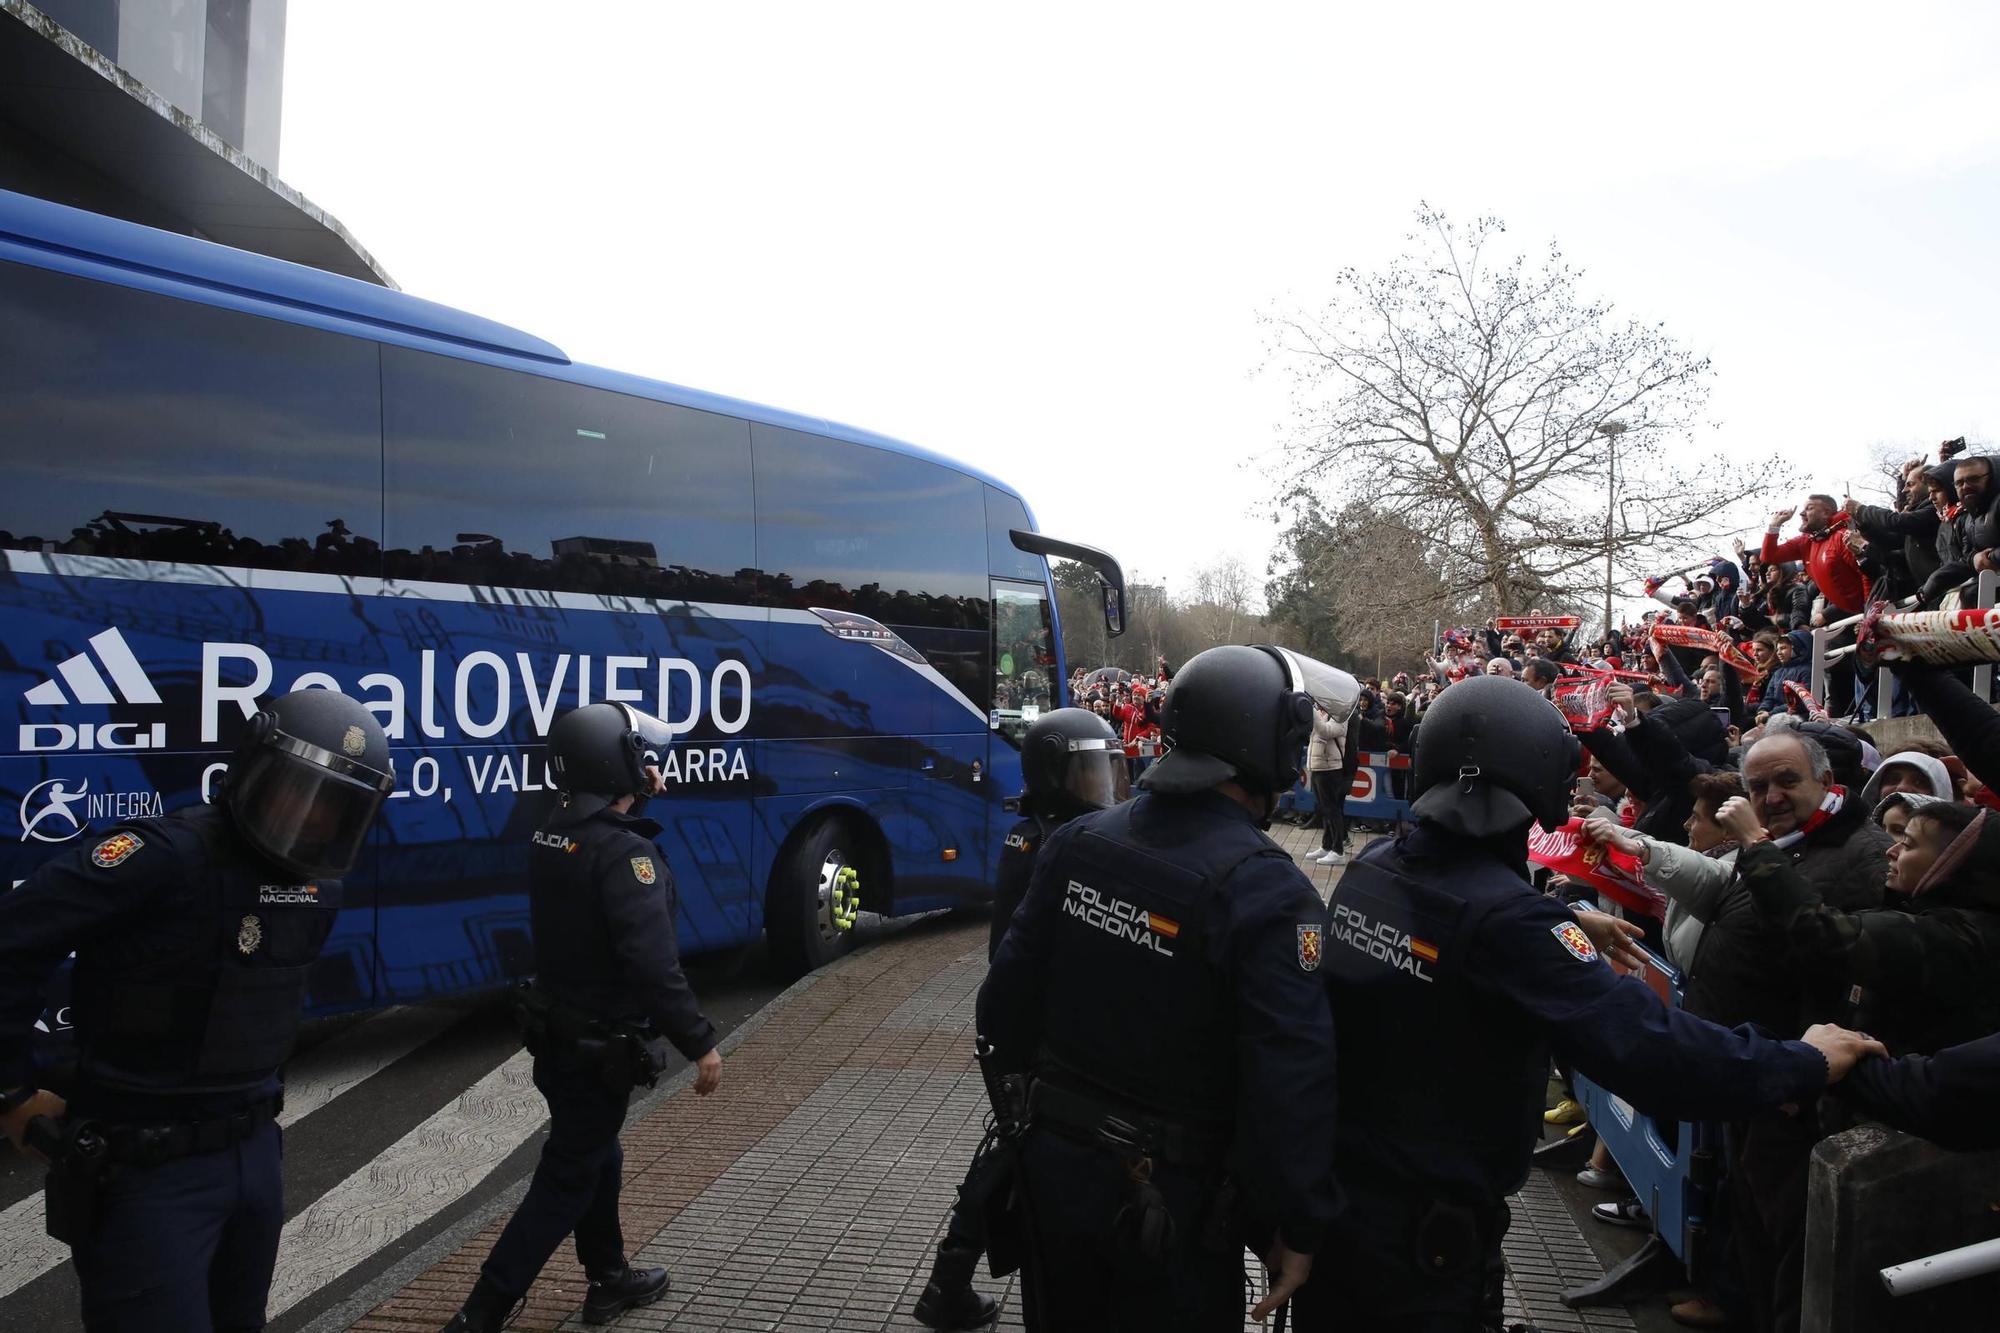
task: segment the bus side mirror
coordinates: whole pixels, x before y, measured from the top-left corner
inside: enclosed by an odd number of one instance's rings
[[[1063,541],[1030,531],[1015,529],[1008,533],[1013,545],[1024,552],[1045,557],[1053,556],[1080,562],[1096,571],[1104,584],[1104,614],[1107,633],[1114,638],[1125,631],[1125,579],[1119,562],[1106,552],[1083,544]]]

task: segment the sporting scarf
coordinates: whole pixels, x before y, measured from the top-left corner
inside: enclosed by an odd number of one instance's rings
[[[1961,511],[1962,505],[1958,503],[1953,503],[1936,511],[1940,519],[1945,522],[1954,521]]]
[[[1886,661],[1917,661],[1936,666],[1958,666],[2000,661],[2000,610],[1988,609],[1887,614],[1879,603],[1864,619],[1856,635],[1864,656],[1875,654]]]
[[[1580,617],[1573,615],[1528,615],[1524,616],[1503,616],[1495,618],[1494,625],[1497,632],[1506,633],[1534,632],[1544,629],[1551,629],[1566,633],[1575,630],[1581,623]]]
[[[1802,826],[1792,832],[1771,840],[1775,847],[1787,849],[1795,845],[1831,820],[1844,806],[1846,794],[1845,788],[1836,784],[1829,787],[1818,808],[1808,818]]]
[[[1763,674],[1757,666],[1729,636],[1721,631],[1686,625],[1670,624],[1656,624],[1651,632],[1655,644],[1698,649],[1713,653],[1746,680],[1756,680]]]
[[[1830,714],[1826,708],[1809,689],[1792,681],[1785,681],[1783,688],[1789,706],[1802,711],[1811,721],[1830,721]]]

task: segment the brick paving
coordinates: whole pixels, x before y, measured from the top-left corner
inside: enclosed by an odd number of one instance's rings
[[[953,917],[923,924],[838,962],[776,1001],[759,1027],[725,1057],[723,1087],[709,1099],[679,1090],[626,1128],[622,1221],[636,1262],[666,1264],[674,1287],[661,1303],[623,1315],[614,1327],[626,1330],[910,1330],[922,1327],[906,1314],[923,1284],[958,1181],[979,1140],[986,1099],[971,1053],[974,997],[985,972],[986,922]],[[1552,1188],[1538,1178],[1517,1198],[1507,1249],[1513,1272],[1514,1316],[1553,1330],[1630,1329],[1623,1310],[1570,1313],[1553,1300],[1556,1289],[1595,1277],[1601,1271]],[[505,1220],[502,1212],[461,1246],[350,1326],[359,1333],[433,1333],[456,1311]],[[539,1331],[577,1328],[585,1277],[567,1246],[551,1263],[510,1328]],[[981,1289],[1004,1300],[1000,1328],[1021,1328],[1013,1283],[981,1277]],[[1317,832],[1279,827],[1274,835],[1295,854],[1318,850]],[[1306,866],[1324,894],[1337,883],[1337,869]]]

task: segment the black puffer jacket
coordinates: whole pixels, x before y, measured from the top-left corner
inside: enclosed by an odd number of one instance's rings
[[[1987,813],[1940,859],[1957,858],[1939,882],[1908,898],[1889,893],[1889,904],[1877,909],[1844,912],[1824,901],[1815,885],[1792,867],[1783,852],[1764,842],[1740,852],[1737,865],[1764,921],[1784,933],[1793,963],[1807,977],[1842,992],[1855,991],[1840,1022],[1879,1037],[1894,1055],[1926,1054],[2000,1030],[2000,813]]]
[[[1921,595],[1925,607],[1935,607],[1946,593],[1977,577],[1971,562],[1979,552],[2000,547],[2000,485],[1995,485],[1984,508],[1976,513],[1963,506],[1954,519],[1940,524],[1936,541],[1940,565],[1923,584]]]
[[[1774,1033],[1797,1035],[1812,1023],[1842,1017],[1843,991],[1820,975],[1808,976],[1793,958],[1784,930],[1761,915],[1741,873],[1725,893],[1701,939],[1685,984],[1683,1003],[1689,1011],[1729,1027],[1755,1021]],[[1851,795],[1829,821],[1789,849],[1772,849],[1813,888],[1822,902],[1842,912],[1859,912],[1882,906],[1885,853],[1890,837],[1874,823],[1856,796]]]
[[[1698,699],[1680,699],[1659,706],[1620,737],[1602,729],[1581,736],[1586,748],[1647,805],[1634,828],[1659,841],[1685,845],[1685,822],[1694,805],[1689,779],[1727,764],[1727,733],[1709,706]]]
[[[1887,588],[1876,587],[1877,598],[1899,599],[1917,591],[1938,568],[1937,535],[1941,520],[1927,497],[1909,509],[1891,509],[1874,506],[1861,506],[1854,515],[1855,525],[1871,543],[1884,548],[1884,554],[1900,553],[1902,569]],[[1885,569],[1894,570],[1892,561],[1885,564]]]

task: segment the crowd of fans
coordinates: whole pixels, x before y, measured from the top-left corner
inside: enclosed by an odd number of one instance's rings
[[[1173,671],[1165,658],[1160,656],[1150,677],[1139,675],[1116,668],[1078,669],[1071,673],[1070,697],[1076,706],[1087,708],[1104,718],[1123,741],[1130,778],[1134,783],[1162,752],[1160,710]]]
[[[1445,633],[1427,672],[1365,682],[1361,709],[1344,728],[1323,717],[1308,762],[1323,824],[1321,863],[1340,864],[1348,837],[1341,807],[1361,752],[1416,752],[1425,708],[1453,682],[1477,672],[1514,676],[1548,695],[1570,718],[1589,756],[1571,807],[1578,844],[1635,868],[1650,897],[1612,902],[1597,882],[1544,873],[1546,891],[1571,901],[1592,933],[1614,941],[1636,928],[1651,951],[1678,970],[1685,1009],[1730,1027],[1749,1022],[1788,1036],[1827,1021],[1878,1036],[1894,1056],[1925,1055],[2000,1031],[2000,711],[1972,690],[1970,664],[2000,658],[2000,637],[1979,618],[1911,614],[1976,608],[1978,574],[2000,568],[2000,496],[1991,461],[1949,441],[1937,462],[1911,459],[1893,508],[1811,495],[1798,510],[1801,531],[1787,537],[1793,510],[1775,513],[1760,543],[1645,586],[1663,608],[1593,641],[1578,641],[1577,617],[1522,616]],[[1895,1116],[1861,1094],[1725,1127],[1727,1168],[1717,1220],[1728,1262],[1708,1266],[1694,1295],[1672,1306],[1674,1318],[1693,1327],[1799,1328],[1809,1152],[1820,1137],[1871,1115]],[[1879,649],[1896,682],[1893,700],[1872,699],[1874,680],[1847,656],[1828,674],[1824,702],[1810,689],[1814,630],[1836,647],[1861,635],[1866,657]],[[1615,1194],[1593,1211],[1604,1222],[1648,1228],[1651,1221],[1602,1146],[1578,1179]],[[1934,628],[1944,650],[1897,655],[1890,626],[1921,620]],[[1919,714],[1934,724],[1890,723],[1904,739],[1885,754],[1870,737],[1874,719]],[[1547,1113],[1550,1123],[1581,1126],[1584,1109],[1567,1097]]]

